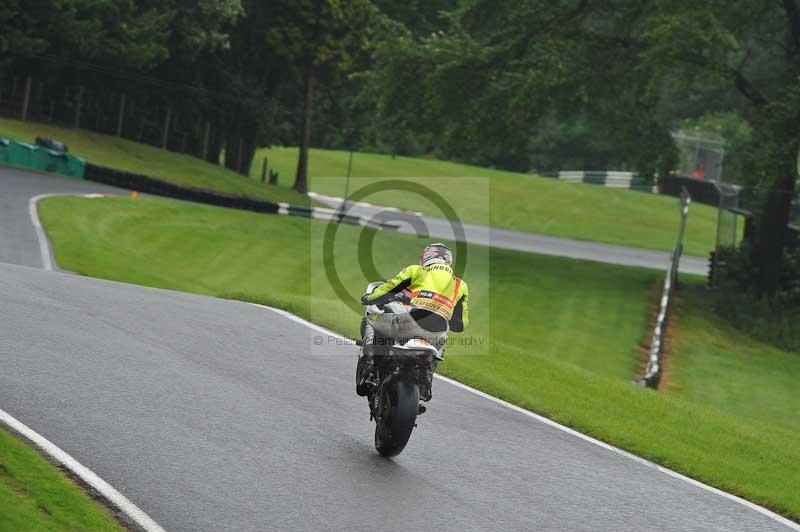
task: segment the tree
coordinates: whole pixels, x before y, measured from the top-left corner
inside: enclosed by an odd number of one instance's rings
[[[709,85],[722,86],[739,94],[737,109],[752,125],[752,136],[745,150],[745,167],[751,174],[756,185],[765,189],[765,200],[758,210],[755,236],[751,246],[752,258],[758,272],[754,284],[761,295],[770,296],[776,290],[780,276],[791,208],[797,177],[798,143],[798,121],[800,117],[800,93],[797,82],[800,71],[800,8],[796,0],[785,0],[768,3],[752,0],[706,2],[701,5],[687,0],[666,0],[657,3],[646,21],[641,64],[657,81],[670,77],[692,80],[702,76]]]
[[[357,50],[363,46],[362,29],[371,9],[368,0],[309,0],[275,2],[273,10],[273,21],[266,37],[278,55],[298,64],[303,82],[298,164],[293,188],[304,194],[308,189],[308,154],[311,138],[312,113],[315,89],[320,77],[333,77],[346,70]]]
[[[756,185],[768,191],[758,214],[756,235],[752,247],[759,274],[754,282],[762,294],[769,296],[777,286],[790,209],[796,184],[800,109],[800,7],[797,0],[766,1],[750,0],[696,2],[692,0],[611,0],[603,3],[584,0],[471,0],[447,15],[447,30],[425,37],[396,31],[376,52],[372,78],[382,99],[378,109],[385,118],[419,117],[407,125],[433,133],[441,153],[468,161],[522,170],[528,162],[528,140],[542,121],[581,122],[614,145],[621,161],[646,175],[673,169],[675,148],[668,132],[679,120],[709,111],[738,113],[752,126],[752,138],[742,150],[742,167],[752,175]]]

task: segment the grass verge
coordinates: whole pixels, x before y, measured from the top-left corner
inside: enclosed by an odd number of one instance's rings
[[[669,393],[707,404],[741,418],[770,422],[796,432],[800,431],[800,395],[796,392],[800,377],[800,353],[787,352],[748,336],[717,316],[713,311],[714,299],[691,284],[687,290],[677,292],[677,319],[673,323],[673,349],[669,356]]]
[[[352,175],[356,178],[350,184],[350,192],[369,183],[390,178],[403,178],[429,187],[445,197],[465,221],[542,234],[628,246],[670,251],[674,245],[678,219],[677,199],[670,197],[628,190],[612,189],[593,185],[565,183],[528,174],[520,174],[435,160],[364,153],[356,153],[353,158]],[[343,196],[349,153],[340,151],[312,150],[310,156],[310,190],[336,196]],[[688,222],[684,253],[705,257],[714,246],[718,211],[705,205],[694,204]],[[278,170],[287,187],[297,159],[297,148],[276,148],[257,152],[253,166],[254,172],[260,172],[263,157],[267,156],[270,167]],[[401,192],[377,193],[365,201],[438,214],[427,202],[412,194]],[[488,178],[488,188],[477,180],[464,178]],[[488,202],[485,197],[487,189],[491,194]]]
[[[94,502],[84,491],[44,459],[39,453],[22,443],[4,430],[0,429],[0,532],[36,531],[40,532],[93,531],[120,531],[124,530],[107,509]]]
[[[800,518],[800,445],[795,432],[770,421],[737,415],[689,397],[652,392],[629,384],[635,368],[637,347],[645,333],[649,288],[659,274],[644,270],[472,247],[469,254],[488,254],[487,271],[474,271],[471,278],[472,335],[491,335],[491,355],[460,357],[458,351],[449,352],[441,372],[461,381],[713,485],[745,497],[796,519]],[[41,203],[41,214],[61,266],[78,273],[127,282],[221,296],[232,296],[283,308],[352,336],[357,332],[358,321],[330,290],[311,290],[311,286],[325,286],[324,273],[311,267],[315,246],[310,236],[321,222],[248,213],[157,199],[114,199],[52,198]],[[420,243],[415,237],[381,231],[373,244],[377,270],[386,274],[415,259]],[[350,293],[359,293],[365,282],[353,255],[359,236],[358,228],[341,226],[342,248],[340,274]],[[482,285],[474,279],[497,280]]]

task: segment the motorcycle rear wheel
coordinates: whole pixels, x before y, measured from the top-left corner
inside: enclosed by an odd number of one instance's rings
[[[396,456],[403,451],[415,426],[419,401],[419,390],[416,383],[408,383],[397,380],[383,388],[382,404],[385,409],[380,421],[376,423],[375,434],[375,447],[379,454],[386,457]]]

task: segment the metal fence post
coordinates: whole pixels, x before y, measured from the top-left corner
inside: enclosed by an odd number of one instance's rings
[[[74,126],[77,130],[80,126],[80,122],[82,103],[84,89],[82,85],[78,91],[77,99],[76,114],[75,112]]]
[[[207,160],[210,140],[210,121],[206,121],[203,141],[202,156],[202,160]]]
[[[30,96],[31,92],[32,80],[30,76],[26,78],[24,95],[23,104],[21,114],[21,121],[27,121],[30,102]]]
[[[165,121],[162,139],[161,148],[166,149],[167,148],[169,129],[172,116],[172,107],[168,105]]]
[[[121,138],[123,127],[125,110],[126,102],[126,94],[122,92],[120,103],[116,131],[116,136]]]
[[[238,148],[236,168],[238,173],[242,173],[243,155],[243,139],[240,135],[238,138]]]

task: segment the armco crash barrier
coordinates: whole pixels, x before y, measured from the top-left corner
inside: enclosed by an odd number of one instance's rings
[[[17,141],[12,139],[0,138],[0,162],[20,167],[61,174],[66,176],[84,178],[85,161],[78,157],[59,151],[40,146]]]

